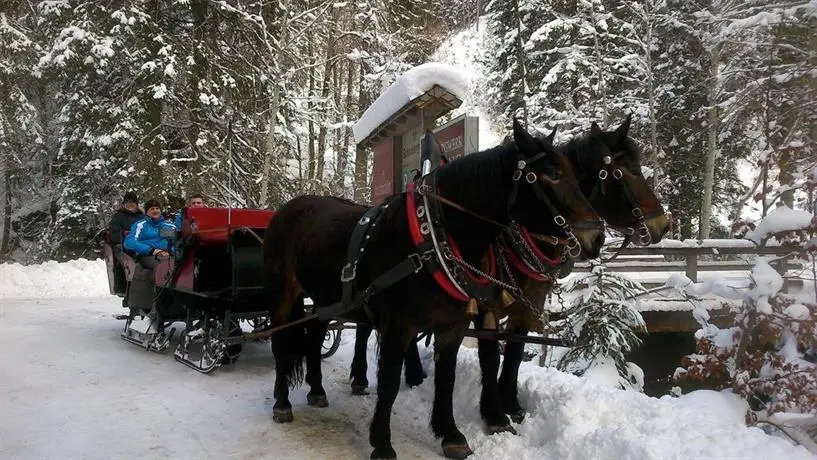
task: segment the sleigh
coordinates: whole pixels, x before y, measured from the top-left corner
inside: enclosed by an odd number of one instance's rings
[[[118,250],[110,244],[110,238],[106,238],[102,247],[107,266],[110,292],[121,297],[127,312],[115,317],[126,322],[121,334],[123,339],[152,351],[162,352],[175,342],[174,356],[177,361],[202,373],[209,373],[224,364],[235,363],[242,350],[243,337],[267,325],[269,313],[261,280],[262,266],[262,235],[274,213],[270,210],[214,208],[189,208],[184,210],[183,225],[177,235],[164,235],[174,241],[175,255],[160,259],[154,270],[144,269],[133,253],[124,252],[118,261],[114,254]],[[334,326],[324,345],[323,357],[332,356],[340,343],[340,329]],[[124,272],[125,287],[116,286],[117,269]],[[181,331],[177,341],[173,340],[177,331]]]

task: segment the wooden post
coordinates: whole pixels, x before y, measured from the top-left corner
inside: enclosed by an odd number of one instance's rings
[[[787,257],[782,257],[772,264],[774,268],[780,275],[783,281],[781,291],[787,293],[789,292],[790,285],[789,281],[786,277],[787,265]]]
[[[686,276],[694,282],[698,282],[697,277],[698,262],[697,258],[698,256],[696,251],[689,251],[685,253],[686,265]]]

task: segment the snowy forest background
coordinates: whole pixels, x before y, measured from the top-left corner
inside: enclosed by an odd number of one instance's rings
[[[429,60],[439,47],[457,33],[483,28],[475,50],[474,103],[491,116],[496,134],[506,135],[512,116],[526,117],[529,124],[542,131],[559,125],[559,141],[588,129],[591,120],[616,125],[626,113],[634,112],[633,136],[640,141],[656,187],[676,220],[678,237],[726,237],[743,222],[764,215],[779,203],[815,212],[817,135],[817,1],[747,1],[465,0],[254,1],[250,0],[128,0],[93,2],[70,0],[2,0],[0,10],[0,260],[33,261],[87,257],[96,251],[92,236],[105,225],[127,190],[136,190],[141,200],[159,196],[173,208],[189,193],[202,191],[211,204],[275,208],[294,195],[307,192],[343,195],[361,202],[369,201],[370,152],[356,148],[350,128],[381,91],[406,69]]]

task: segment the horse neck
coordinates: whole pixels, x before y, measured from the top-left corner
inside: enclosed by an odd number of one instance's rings
[[[492,150],[471,154],[441,168],[437,173],[437,192],[443,197],[483,217],[482,219],[442,203],[442,220],[446,230],[459,247],[464,259],[476,261],[482,257],[489,246],[497,237],[502,229],[498,224],[506,225],[508,221],[507,205],[512,173],[507,160],[508,156]]]

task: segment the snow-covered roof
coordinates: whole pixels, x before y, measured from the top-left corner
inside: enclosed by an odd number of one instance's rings
[[[439,86],[463,101],[466,95],[471,82],[468,77],[451,66],[446,64],[430,62],[420,65],[405,72],[374,101],[355,124],[353,130],[356,143],[360,143],[398,111],[434,87]]]

